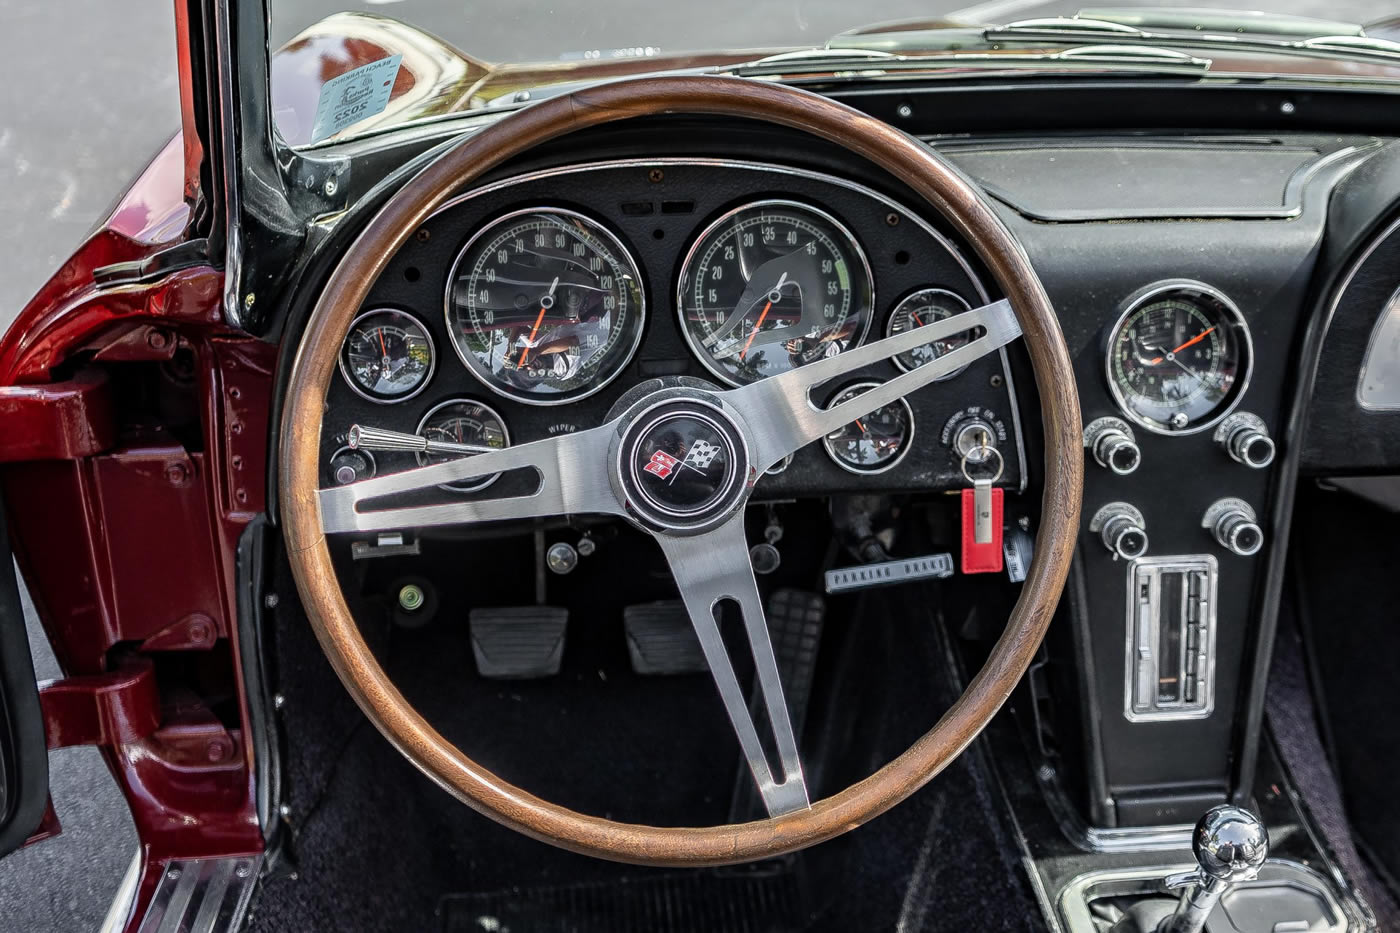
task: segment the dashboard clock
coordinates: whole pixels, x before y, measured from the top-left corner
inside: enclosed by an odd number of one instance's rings
[[[1221,292],[1200,282],[1176,280],[1150,286],[1129,299],[1109,338],[1106,365],[1107,380],[1114,399],[1130,419],[1150,431],[1163,434],[1190,434],[1210,428],[1236,407],[1247,386],[1252,364],[1252,344],[1247,324],[1237,307]]]

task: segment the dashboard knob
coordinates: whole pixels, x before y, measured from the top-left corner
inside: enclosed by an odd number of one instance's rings
[[[1099,534],[1105,546],[1116,559],[1132,560],[1142,556],[1147,552],[1149,541],[1142,513],[1128,502],[1112,502],[1099,509],[1090,521],[1090,531]]]
[[[1242,500],[1232,498],[1219,500],[1207,509],[1201,525],[1209,530],[1216,541],[1227,550],[1241,557],[1252,556],[1260,551],[1264,542],[1264,535],[1252,507]]]
[[[330,461],[330,470],[333,481],[338,485],[346,485],[375,475],[376,466],[372,455],[367,451],[344,447],[335,452]]]
[[[1270,465],[1276,456],[1276,446],[1262,420],[1257,416],[1247,412],[1239,412],[1227,418],[1216,431],[1215,439],[1233,460],[1250,468],[1261,469]]]
[[[1125,476],[1134,472],[1141,464],[1142,454],[1130,426],[1118,418],[1107,417],[1096,420],[1086,427],[1084,434],[1084,443],[1097,463],[1115,474]]]
[[[1230,437],[1226,445],[1226,449],[1232,458],[1241,463],[1252,468],[1265,468],[1273,462],[1276,451],[1275,444],[1268,434],[1246,427],[1239,427]]]

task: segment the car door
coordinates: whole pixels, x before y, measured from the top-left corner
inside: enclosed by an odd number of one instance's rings
[[[5,518],[4,504],[0,502],[0,856],[6,855],[23,845],[42,821],[48,798],[48,760],[43,720]]]

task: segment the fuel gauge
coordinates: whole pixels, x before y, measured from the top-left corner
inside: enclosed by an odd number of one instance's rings
[[[450,399],[430,409],[418,424],[417,434],[430,440],[483,446],[501,449],[510,446],[510,436],[504,421],[498,412],[483,403],[468,399]],[[486,488],[498,478],[500,473],[484,477],[473,477],[454,483],[441,484],[443,488],[459,492],[473,492]],[[456,455],[417,453],[418,464],[425,466],[460,458]]]
[[[914,431],[914,418],[912,409],[908,402],[901,398],[845,425],[823,438],[823,445],[831,459],[843,469],[859,474],[875,474],[887,471],[897,465],[907,453]],[[842,390],[829,402],[828,409],[881,385],[877,382],[863,382],[854,384]]]
[[[970,310],[969,304],[956,294],[945,289],[930,287],[913,292],[900,301],[887,321],[886,336],[903,333],[913,328],[922,327]],[[968,344],[975,336],[974,331],[965,331],[915,348],[894,358],[895,365],[905,373]],[[949,380],[961,373],[965,366],[941,377],[937,381]]]
[[[353,321],[340,355],[340,369],[345,380],[356,393],[373,402],[389,404],[416,396],[426,385],[435,367],[435,352],[432,340],[420,322],[409,314],[393,309],[378,309],[363,313]]]

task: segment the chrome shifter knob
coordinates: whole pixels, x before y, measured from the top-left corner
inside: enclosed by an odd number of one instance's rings
[[[1198,822],[1193,833],[1193,851],[1199,867],[1197,871],[1167,878],[1168,887],[1185,887],[1174,914],[1164,919],[1156,933],[1201,933],[1209,916],[1222,896],[1236,883],[1254,879],[1267,858],[1269,846],[1267,831],[1258,817],[1243,808],[1221,804],[1209,810]]]
[[[1202,872],[1211,877],[1227,883],[1253,879],[1267,858],[1269,846],[1268,834],[1262,822],[1248,810],[1228,805],[1220,805],[1208,811],[1197,824],[1193,836],[1193,851]]]

